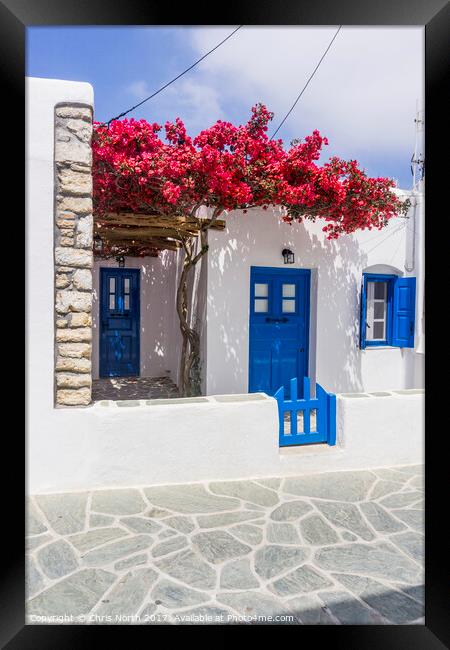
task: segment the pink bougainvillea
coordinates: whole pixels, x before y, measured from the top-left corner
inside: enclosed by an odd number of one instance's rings
[[[322,148],[329,141],[316,130],[302,141],[294,141],[289,149],[284,149],[282,140],[270,140],[267,134],[268,125],[273,116],[262,103],[252,107],[252,115],[246,124],[238,126],[220,120],[193,138],[187,135],[183,122],[178,117],[174,123],[165,123],[165,140],[158,136],[162,126],[142,120],[127,119],[113,122],[108,126],[96,122],[93,140],[94,211],[99,215],[109,212],[152,213],[167,215],[193,215],[200,205],[213,206],[216,215],[225,210],[246,209],[256,206],[281,205],[284,209],[283,219],[288,222],[322,219],[325,223],[323,229],[329,239],[361,229],[383,228],[393,216],[407,212],[407,202],[402,202],[392,190],[394,182],[387,178],[369,178],[355,160],[347,161],[334,157],[321,166],[318,162]]]

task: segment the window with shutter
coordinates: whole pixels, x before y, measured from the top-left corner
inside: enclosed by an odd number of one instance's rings
[[[372,274],[363,274],[361,301],[360,348],[383,346],[400,347],[414,347],[415,295],[416,279],[412,277],[404,278],[394,275]]]

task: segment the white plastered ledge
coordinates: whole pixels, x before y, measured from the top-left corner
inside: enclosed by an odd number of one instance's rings
[[[31,494],[139,485],[157,485],[216,480],[230,480],[297,475],[338,470],[365,469],[423,462],[423,391],[384,391],[387,395],[371,394],[337,395],[337,446],[331,447],[324,445],[280,449],[278,437],[279,418],[276,400],[263,394],[239,395],[225,395],[167,400],[128,400],[120,402],[100,401],[87,408],[53,410],[53,419],[44,427],[35,428],[33,439],[29,438],[28,490]]]

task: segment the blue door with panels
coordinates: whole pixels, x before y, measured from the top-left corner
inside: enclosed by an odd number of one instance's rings
[[[100,356],[99,373],[100,377],[112,377],[139,376],[140,370],[140,342],[139,338],[140,324],[140,282],[139,269],[111,268],[100,268]]]
[[[260,267],[251,267],[250,290],[249,392],[264,392],[272,396],[282,385],[288,398],[290,394],[290,380],[295,377],[304,377],[308,375],[310,281],[310,271],[303,269],[291,269]],[[303,397],[301,393],[303,387],[301,384],[299,397]]]

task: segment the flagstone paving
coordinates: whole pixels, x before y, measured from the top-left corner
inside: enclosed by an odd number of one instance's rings
[[[424,574],[423,465],[338,472],[293,477],[135,488],[34,496],[27,499],[26,577],[27,581],[27,622],[31,624],[305,624],[319,625],[424,624]]]
[[[104,378],[93,380],[92,385],[92,395],[93,401],[108,400],[128,400],[151,399],[169,399],[179,397],[179,392],[177,387],[171,379],[167,377],[143,378],[145,377],[118,377],[116,378]]]

